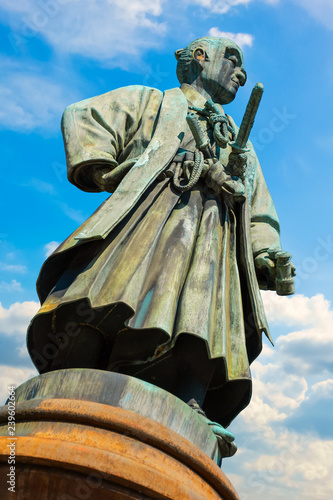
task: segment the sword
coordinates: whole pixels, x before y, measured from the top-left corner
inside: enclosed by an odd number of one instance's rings
[[[240,177],[243,175],[246,164],[246,157],[242,154],[250,150],[245,148],[246,147],[255,119],[257,113],[264,89],[263,85],[261,83],[257,83],[254,87],[251,94],[235,141],[231,142],[232,151],[229,157],[228,169],[231,175],[236,175]],[[209,158],[213,159],[213,153],[209,144],[209,140],[206,136],[197,117],[194,113],[188,113],[186,119],[195,140],[196,146],[204,155],[204,158],[209,159]],[[206,174],[209,167],[206,164],[202,166],[201,173],[202,177]]]
[[[237,135],[236,140],[230,143],[233,149],[233,154],[240,154],[247,151],[246,146],[248,140],[252,129],[262,96],[264,89],[263,84],[257,83],[253,89],[243,117],[242,122]],[[206,158],[212,158],[212,152],[209,145],[209,141],[204,132],[198,119],[194,113],[189,113],[186,118],[189,126],[194,137],[197,148],[203,152]]]
[[[233,147],[233,152],[239,154],[243,153],[247,151],[246,146],[248,140],[252,129],[259,106],[263,93],[264,89],[263,84],[257,83],[254,87],[251,94],[249,101],[247,105],[245,113],[235,141],[229,144]]]

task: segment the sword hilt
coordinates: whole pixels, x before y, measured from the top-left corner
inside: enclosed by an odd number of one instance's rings
[[[253,89],[243,117],[242,122],[240,127],[235,142],[230,143],[235,153],[242,153],[247,152],[246,145],[248,141],[255,119],[263,93],[264,89],[263,84],[257,83]]]

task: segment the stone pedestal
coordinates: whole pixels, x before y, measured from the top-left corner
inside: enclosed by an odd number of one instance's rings
[[[85,369],[72,369],[52,372],[33,378],[16,389],[15,467],[16,483],[16,494],[8,491],[8,450],[7,407],[1,407],[0,414],[0,497],[4,500],[72,500],[76,499],[105,500],[145,499],[204,500],[218,499],[237,500],[238,496],[219,466],[221,461],[215,436],[204,420],[180,400],[163,390],[134,378],[110,372]]]

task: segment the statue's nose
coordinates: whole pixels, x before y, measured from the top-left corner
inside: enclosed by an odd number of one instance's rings
[[[236,68],[235,71],[234,75],[235,75],[239,82],[240,86],[244,86],[247,78],[246,79],[246,75],[245,71],[239,68]]]

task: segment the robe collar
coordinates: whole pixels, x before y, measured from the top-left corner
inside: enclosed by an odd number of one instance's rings
[[[190,106],[198,107],[199,108],[203,109],[206,102],[206,100],[199,91],[197,91],[194,87],[189,84],[185,83],[183,83],[180,88],[180,89],[187,100]],[[225,113],[223,108],[221,104],[215,104],[223,116]]]

